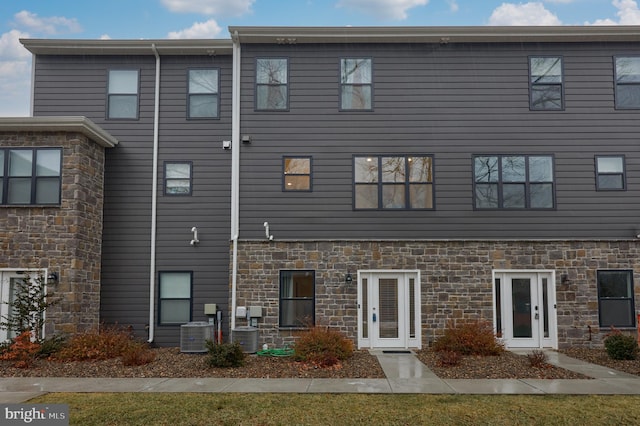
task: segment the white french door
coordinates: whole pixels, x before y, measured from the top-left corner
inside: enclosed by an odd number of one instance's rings
[[[359,271],[358,276],[358,346],[372,348],[397,348],[420,347],[420,287],[418,271]]]
[[[23,275],[11,271],[7,272],[0,271],[0,321],[3,322],[10,317],[11,309],[10,303],[15,299],[14,289],[16,288],[16,283],[23,280]],[[11,338],[15,337],[15,333],[9,331],[4,328],[0,328],[0,342],[3,342]]]
[[[505,271],[494,273],[495,327],[499,336],[501,336],[507,348],[530,348],[557,347],[557,330],[554,273],[547,271]]]

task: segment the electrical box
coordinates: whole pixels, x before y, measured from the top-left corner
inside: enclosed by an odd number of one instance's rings
[[[204,314],[207,315],[215,315],[217,311],[217,305],[215,304],[205,304],[204,307]]]
[[[238,306],[237,308],[236,306],[236,314],[235,312],[236,317],[245,318],[246,316],[247,311],[246,307],[242,306]]]
[[[261,318],[262,316],[262,307],[260,306],[250,306],[249,309],[249,317],[252,318]]]

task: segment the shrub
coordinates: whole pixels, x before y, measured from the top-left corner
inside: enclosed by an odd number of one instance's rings
[[[144,343],[140,342],[133,342],[126,348],[125,348],[122,354],[122,359],[123,365],[128,366],[138,366],[148,364],[155,360],[155,352],[149,349],[148,345]]]
[[[459,365],[462,359],[462,355],[458,352],[447,350],[442,351],[438,352],[438,361],[441,366],[450,367]]]
[[[547,367],[547,355],[543,351],[539,350],[533,350],[530,354],[526,354],[528,359],[531,367],[540,368]]]
[[[66,336],[58,335],[48,338],[44,339],[40,344],[40,349],[37,355],[40,358],[47,358],[58,352],[66,345],[67,341]]]
[[[618,330],[612,327],[612,331],[605,338],[604,343],[606,351],[610,358],[617,360],[633,360],[637,358],[639,349],[637,341],[634,336],[622,333]]]
[[[206,344],[209,358],[208,361],[209,366],[217,368],[239,367],[244,365],[245,355],[242,348],[238,342],[217,344],[211,340],[206,340]]]
[[[14,367],[19,368],[27,368],[32,365],[40,348],[39,344],[31,341],[32,335],[31,331],[28,330],[24,331],[14,339],[8,349],[0,356],[0,360],[4,360],[15,361]]]
[[[354,348],[353,342],[347,338],[340,331],[330,329],[327,327],[315,326],[301,333],[294,346],[294,355],[295,359],[316,364],[322,367],[330,367],[352,356]]]
[[[504,351],[502,344],[496,338],[491,325],[485,321],[471,321],[458,324],[454,326],[450,325],[445,329],[444,335],[434,341],[433,348],[436,351],[450,351],[457,352],[463,355],[480,355],[485,356],[498,355]]]
[[[73,335],[69,340],[66,346],[53,355],[54,359],[62,361],[78,361],[101,360],[115,358],[119,357],[135,342],[129,332],[124,330],[113,327],[109,327],[96,331],[90,331]]]

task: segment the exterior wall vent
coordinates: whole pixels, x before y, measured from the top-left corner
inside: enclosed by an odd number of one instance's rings
[[[214,340],[214,325],[206,322],[189,322],[189,323],[181,325],[180,340],[180,351],[188,353],[200,353],[207,352],[206,340]]]

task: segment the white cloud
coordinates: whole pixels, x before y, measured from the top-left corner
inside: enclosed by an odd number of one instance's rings
[[[0,116],[24,116],[29,115],[30,90],[31,60],[31,54],[20,44],[19,39],[29,37],[29,34],[16,30],[12,30],[8,32],[0,35]]]
[[[216,38],[222,30],[215,20],[212,19],[205,22],[196,22],[190,27],[179,31],[171,32],[168,34],[167,38],[172,39],[191,39]]]
[[[456,0],[447,0],[450,10],[453,13],[458,12],[459,8],[459,6]]]
[[[100,36],[100,40],[110,40],[111,38],[112,37],[107,34],[104,34]]]
[[[617,15],[618,21],[607,18],[597,20],[592,23],[584,23],[587,25],[640,25],[640,11],[637,2],[633,0],[613,0],[612,3],[615,8],[618,9]]]
[[[207,15],[215,15],[238,16],[251,12],[251,7],[255,0],[162,0],[162,4],[172,12],[187,13],[197,13]]]
[[[544,7],[543,3],[537,2],[530,2],[522,4],[504,3],[493,11],[489,19],[489,25],[496,26],[538,26],[563,25],[558,17]]]
[[[36,14],[24,10],[14,15],[15,22],[17,26],[25,28],[37,33],[51,35],[65,33],[74,33],[81,32],[82,28],[75,18],[69,19],[69,18],[53,16],[54,17],[40,17]]]
[[[408,16],[407,11],[412,8],[419,6],[424,6],[428,4],[429,0],[339,0],[336,7],[342,7],[352,9],[384,19],[399,20],[405,20]]]

